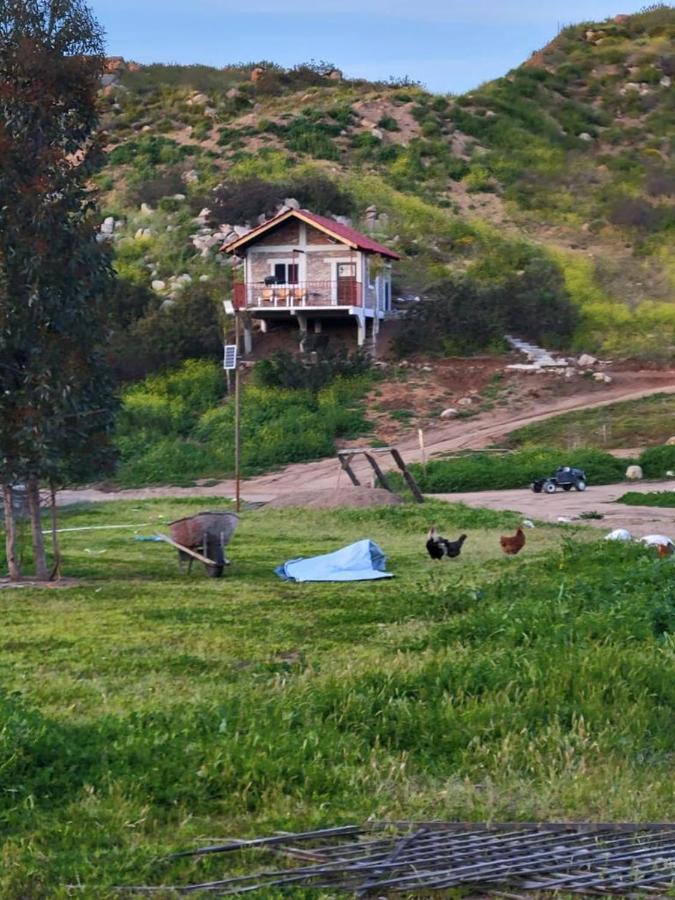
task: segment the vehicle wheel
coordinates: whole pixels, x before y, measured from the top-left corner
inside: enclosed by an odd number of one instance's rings
[[[533,492],[536,493],[541,493],[542,491],[542,486],[541,482],[534,482],[531,486]]]
[[[586,482],[582,479],[578,479],[575,484],[575,487],[577,491],[585,491],[586,489]]]
[[[545,492],[551,494],[555,493],[556,491],[556,485],[554,482],[550,481],[545,483],[544,488]]]
[[[571,490],[572,486],[571,484],[566,484],[562,485],[564,491],[566,491],[566,492]]]

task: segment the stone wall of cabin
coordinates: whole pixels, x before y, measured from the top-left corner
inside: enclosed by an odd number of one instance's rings
[[[350,254],[349,249],[340,244],[336,244],[332,247],[327,246],[325,251],[321,252],[312,251],[305,254],[270,249],[263,252],[251,252],[250,257],[250,282],[255,283],[263,282],[265,278],[271,274],[270,267],[270,261],[302,264],[300,258],[304,256],[306,267],[306,282],[327,282],[332,280],[334,276],[334,267],[330,262],[339,259],[347,259],[352,258],[356,264],[358,253]]]

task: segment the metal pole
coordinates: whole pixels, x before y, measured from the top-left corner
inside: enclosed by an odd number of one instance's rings
[[[240,513],[240,369],[238,364],[235,371],[235,468],[235,476],[236,486],[235,490],[236,512]]]

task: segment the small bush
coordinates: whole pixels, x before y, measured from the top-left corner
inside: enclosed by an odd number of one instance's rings
[[[463,178],[463,182],[469,192],[478,192],[495,190],[495,183],[488,169],[483,166],[477,165],[472,165],[467,173]]]
[[[641,454],[639,459],[639,463],[643,470],[644,475],[649,478],[665,478],[668,471],[675,471],[675,445],[664,445],[645,449]]]
[[[400,130],[397,120],[391,116],[386,115],[381,117],[377,124],[378,127],[386,131],[395,132]]]
[[[308,389],[314,391],[319,391],[337,377],[351,377],[365,374],[370,369],[370,357],[361,350],[351,353],[343,349],[333,350],[326,348],[314,362],[309,354],[295,355],[283,350],[278,351],[268,358],[257,363],[254,370],[254,381],[262,387],[290,389]]]
[[[622,197],[613,202],[609,215],[609,219],[614,225],[648,231],[658,230],[662,226],[663,217],[661,211],[646,200],[638,197]]]
[[[260,214],[271,215],[284,198],[284,185],[274,184],[263,180],[250,178],[240,181],[231,181],[218,188],[209,198],[201,198],[194,203],[195,207],[203,201],[209,205],[214,221],[220,224],[252,224]]]

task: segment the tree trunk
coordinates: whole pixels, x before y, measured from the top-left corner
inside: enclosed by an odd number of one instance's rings
[[[3,484],[2,486],[4,509],[6,553],[9,576],[12,581],[17,581],[21,580],[22,575],[18,559],[17,546],[17,538],[16,523],[13,504],[13,491],[11,485]]]
[[[57,526],[56,489],[53,480],[50,484],[51,516],[52,551],[54,560],[51,573],[50,580],[58,579],[61,575],[61,557]]]
[[[27,483],[27,496],[31,522],[32,540],[35,569],[35,576],[37,580],[49,580],[49,574],[46,557],[42,527],[39,490],[38,479],[34,476],[30,476]]]

